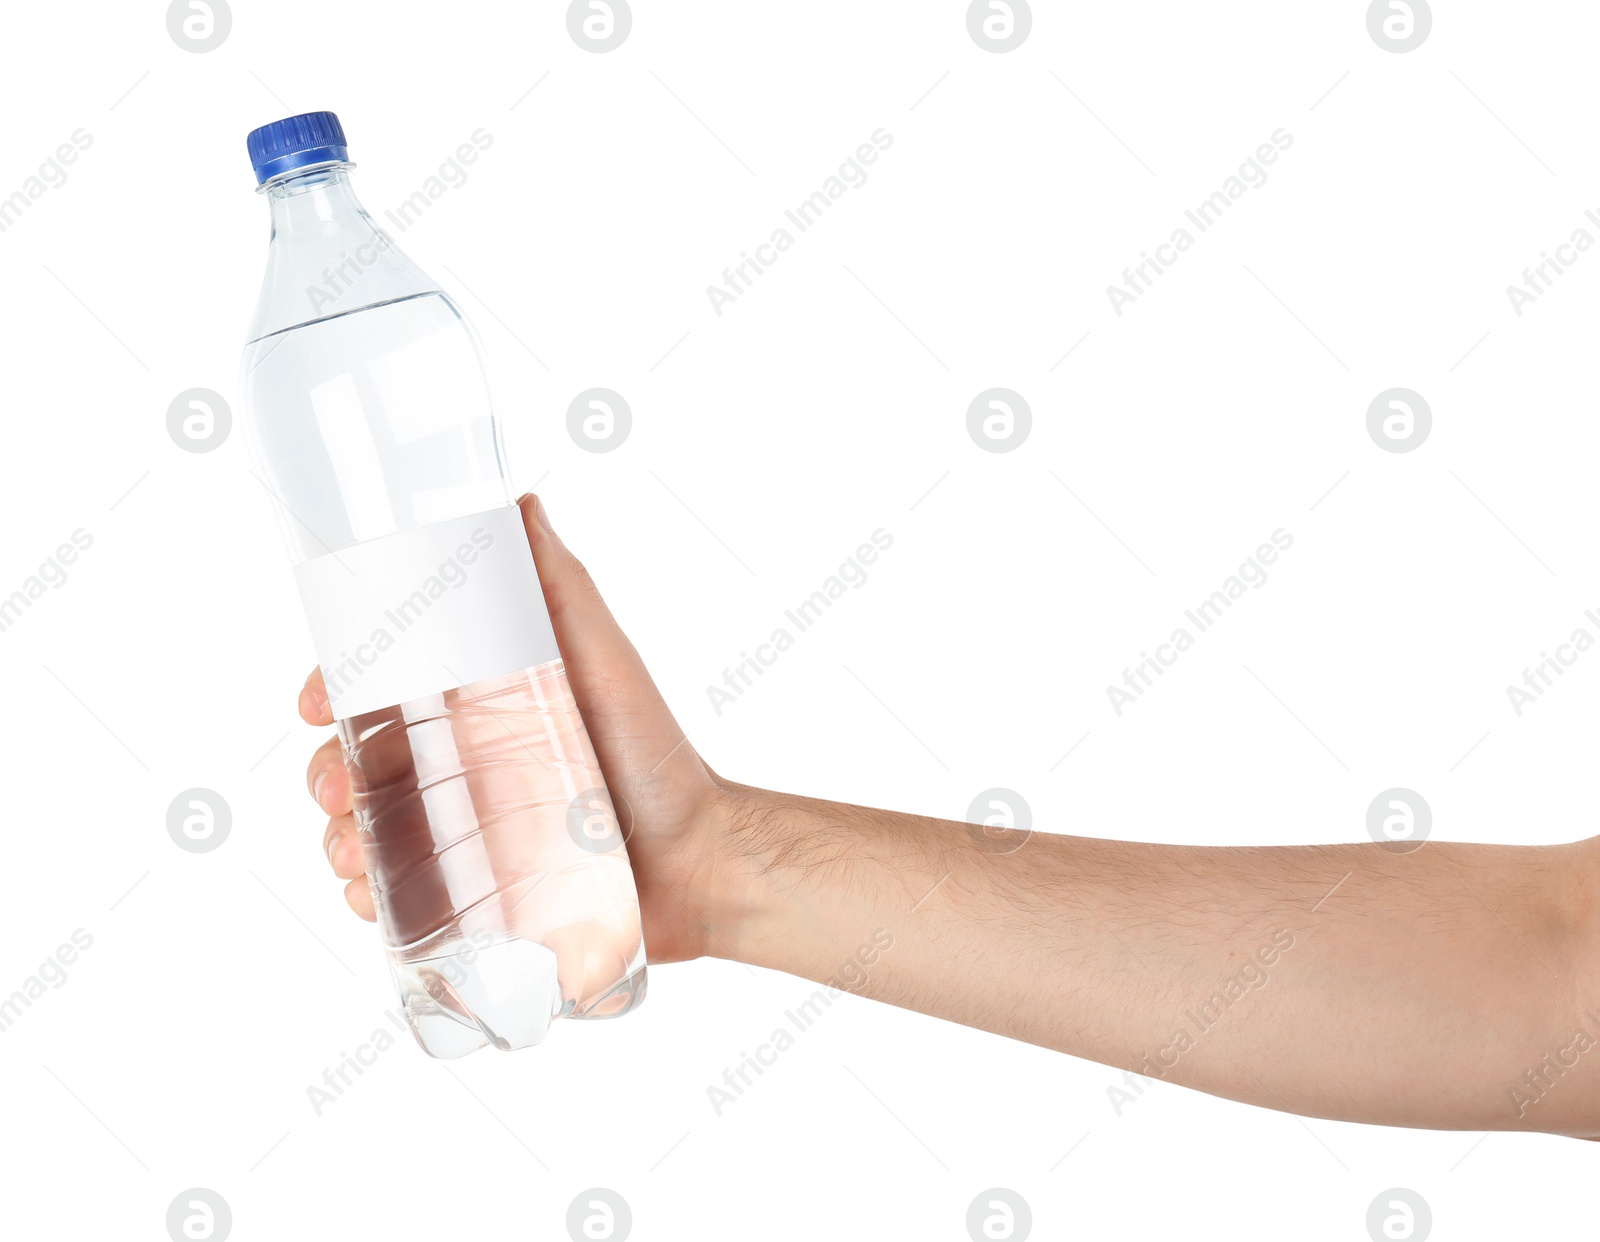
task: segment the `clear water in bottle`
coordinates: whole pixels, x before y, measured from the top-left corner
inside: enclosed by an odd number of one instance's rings
[[[621,828],[559,655],[516,507],[474,337],[455,304],[378,229],[351,192],[345,138],[333,113],[312,113],[253,132],[249,149],[274,224],[267,275],[244,357],[245,422],[258,470],[290,552],[353,782],[355,807],[378,917],[405,1011],[421,1047],[438,1058],[539,1043],[553,1019],[625,1014],[644,998],[646,974],[638,901]]]

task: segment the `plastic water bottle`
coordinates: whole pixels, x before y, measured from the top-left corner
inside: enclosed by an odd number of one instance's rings
[[[475,339],[458,307],[375,226],[352,192],[346,138],[335,114],[318,111],[253,130],[247,147],[273,222],[267,272],[245,353],[241,386],[256,467],[280,521],[345,753],[375,906],[403,1007],[420,1045],[433,1057],[457,1058],[489,1043],[503,1050],[539,1043],[553,1018],[617,1017],[642,1001],[647,977],[638,901],[618,818],[567,680],[512,489]]]

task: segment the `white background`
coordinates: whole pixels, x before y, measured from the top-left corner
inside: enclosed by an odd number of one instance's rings
[[[1519,318],[1504,290],[1600,207],[1591,85],[1600,14],[1589,4],[1438,4],[1428,41],[1401,55],[1368,37],[1364,3],[1042,4],[1020,49],[995,55],[968,37],[964,3],[644,4],[616,52],[586,53],[567,35],[563,4],[242,3],[220,48],[195,55],[168,38],[163,3],[10,6],[0,50],[0,196],[12,192],[81,126],[93,146],[0,237],[5,400],[0,596],[12,592],[79,527],[94,545],[0,640],[9,814],[0,890],[0,996],[82,927],[94,945],[0,1040],[7,1224],[20,1236],[164,1239],[167,1205],[185,1187],[210,1187],[232,1205],[234,1237],[564,1237],[567,1204],[591,1185],[626,1196],[638,1238],[965,1238],[967,1204],[988,1186],[1013,1188],[1032,1205],[1035,1237],[1365,1237],[1368,1203],[1395,1185],[1427,1197],[1439,1238],[1543,1237],[1593,1214],[1593,1151],[1559,1138],[1399,1131],[1297,1119],[1157,1084],[1119,1116],[1106,1096],[1117,1071],[847,997],[719,1118],[705,1092],[814,987],[713,961],[654,970],[645,1007],[616,1024],[559,1024],[541,1049],[441,1066],[401,1041],[318,1118],[305,1090],[383,1024],[392,993],[374,933],[345,910],[302,779],[316,737],[293,713],[312,655],[279,539],[238,433],[211,454],[180,452],[164,426],[178,392],[206,386],[230,400],[268,235],[243,148],[248,129],[296,111],[336,109],[351,138],[358,193],[380,221],[480,127],[494,144],[398,243],[459,299],[481,333],[520,488],[537,485],[709,762],[740,781],[960,819],[980,789],[1016,789],[1041,830],[1195,843],[1363,841],[1374,794],[1407,785],[1430,802],[1436,840],[1559,842],[1594,832],[1595,653],[1518,717],[1504,689],[1600,606],[1590,555],[1596,442],[1591,354],[1600,260],[1592,251]],[[720,717],[706,690],[880,526],[895,540],[868,578]],[[704,291],[881,126],[895,139],[861,184],[719,318]],[[1294,547],[1146,696],[1118,717],[1105,691],[1280,526]],[[1105,291],[1280,127],[1293,147],[1120,318]],[[565,434],[567,403],[593,385],[625,394],[635,428],[617,452],[587,454]],[[215,853],[184,853],[166,835],[167,804],[194,785],[226,797],[234,827]],[[1400,385],[1426,396],[1434,429],[1414,453],[1382,452],[1365,430],[1372,397]],[[967,404],[993,385],[1022,393],[1035,421],[1020,449],[984,453],[966,433]]]

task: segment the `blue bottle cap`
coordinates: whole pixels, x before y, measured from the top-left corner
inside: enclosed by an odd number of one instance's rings
[[[259,184],[296,169],[318,164],[348,161],[348,152],[345,135],[337,116],[333,112],[323,111],[302,114],[277,121],[252,131],[247,138],[247,147]]]

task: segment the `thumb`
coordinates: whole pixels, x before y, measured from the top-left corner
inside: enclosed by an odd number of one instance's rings
[[[555,534],[546,509],[537,497],[528,493],[518,502],[555,634],[569,678],[600,759],[608,774],[628,771],[643,758],[646,766],[660,758],[661,746],[671,747],[684,737],[637,652],[612,615],[588,571]]]

